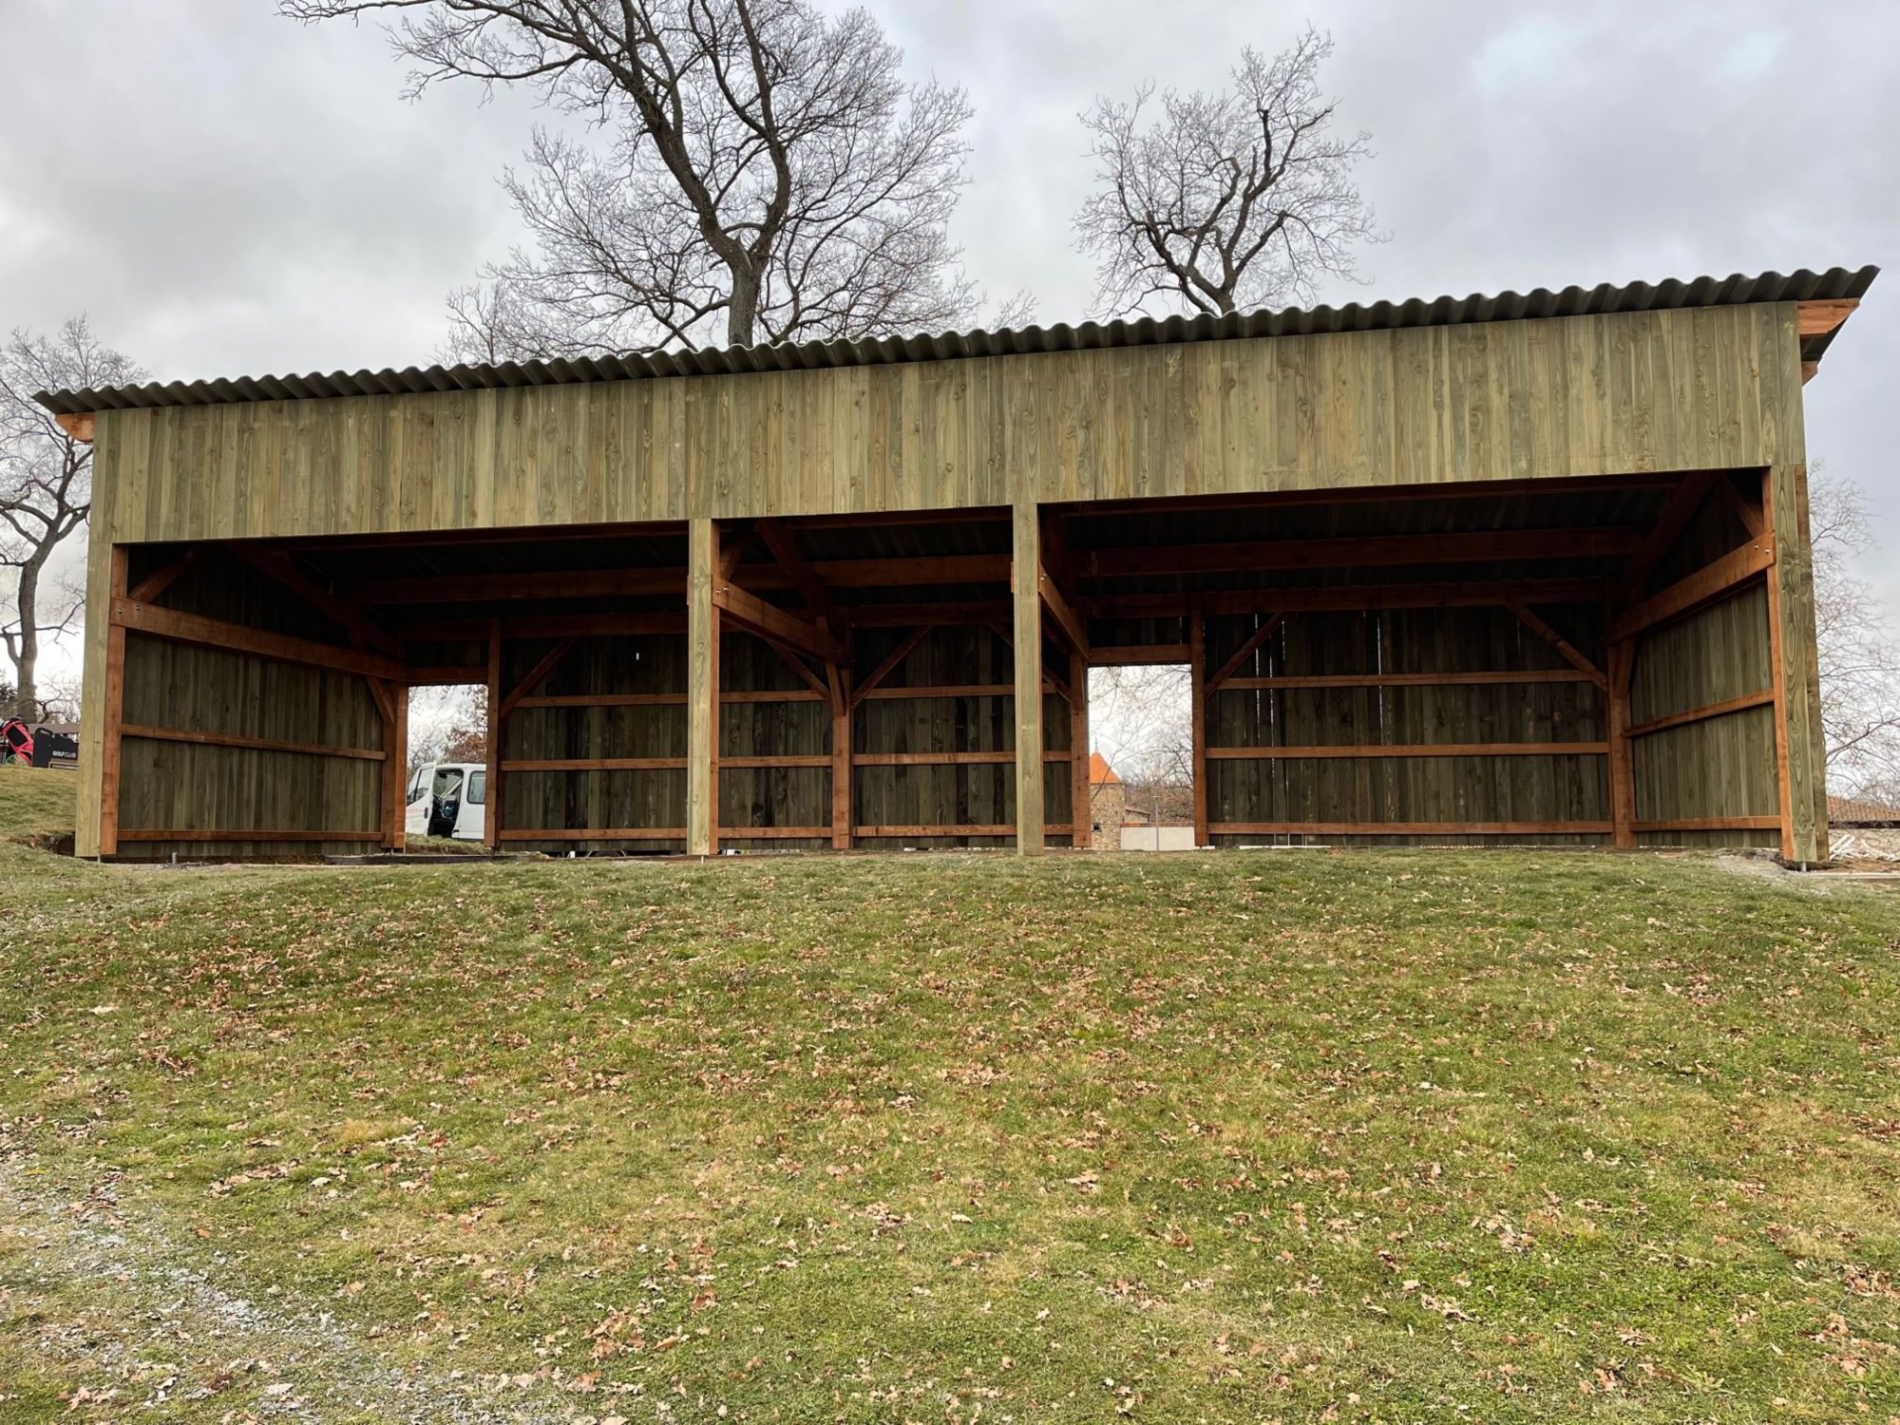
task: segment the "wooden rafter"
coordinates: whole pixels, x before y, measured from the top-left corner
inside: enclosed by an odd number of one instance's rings
[[[323,668],[404,682],[408,672],[400,662],[384,655],[251,628],[247,626],[121,598],[113,600],[110,614],[112,625],[137,633],[244,653],[290,663]]]
[[[1859,299],[1846,298],[1804,301],[1797,304],[1797,334],[1804,339],[1828,334],[1836,330],[1860,305]]]
[[[1761,540],[1766,534],[1766,521],[1762,505],[1739,490],[1731,479],[1723,477],[1719,483],[1726,501],[1746,531],[1751,540]]]
[[[1305,587],[1223,590],[1198,596],[1206,613],[1244,613],[1338,611],[1411,608],[1496,607],[1519,601],[1534,605],[1557,605],[1601,602],[1607,589],[1603,580],[1478,581],[1419,584],[1368,584],[1333,587]],[[1102,595],[1079,600],[1079,607],[1092,617],[1176,617],[1187,611],[1188,594]]]
[[[402,657],[403,646],[400,640],[370,620],[365,613],[306,576],[287,555],[277,550],[242,542],[236,542],[223,546],[231,555],[303,600],[366,644],[396,657]]]
[[[1621,641],[1693,612],[1724,597],[1772,568],[1775,562],[1774,550],[1752,543],[1727,554],[1628,609],[1611,622],[1608,641]]]
[[[153,602],[195,564],[200,556],[199,546],[191,546],[129,590],[127,597],[137,602],[146,603]]]
[[[1269,616],[1248,638],[1241,646],[1207,681],[1207,691],[1211,693],[1220,689],[1232,676],[1265,642],[1285,622],[1285,615],[1276,613]]]
[[[1694,472],[1681,478],[1669,494],[1656,521],[1625,567],[1623,600],[1627,603],[1638,599],[1649,578],[1697,514],[1713,489],[1718,476],[1710,472]]]
[[[1089,577],[1157,576],[1202,573],[1244,572],[1628,556],[1641,545],[1645,532],[1627,527],[1581,527],[1315,539],[1288,539],[1226,543],[1137,546],[1093,550],[1078,557],[1078,572]]]
[[[832,632],[840,632],[839,615],[824,582],[798,548],[795,535],[778,521],[764,521],[755,528],[759,538],[777,561],[808,610],[821,626]]]
[[[788,611],[769,604],[736,585],[716,584],[712,595],[713,605],[734,621],[829,663],[843,664],[850,661],[850,651],[841,641]]]
[[[1514,615],[1538,637],[1546,643],[1575,668],[1584,673],[1600,688],[1607,690],[1609,685],[1607,674],[1523,602],[1514,600],[1508,606]]]
[[[764,637],[764,641],[776,652],[784,663],[795,672],[821,697],[830,700],[831,686],[828,679],[819,675],[789,646],[776,638]],[[836,664],[826,663],[826,669],[834,668]]]
[[[54,418],[59,427],[73,440],[83,444],[93,444],[96,433],[96,419],[94,413],[57,413]]]
[[[1085,660],[1091,655],[1086,626],[1059,589],[1046,567],[1039,567],[1037,573],[1039,593],[1046,611],[1062,633],[1071,648],[1082,655]]]

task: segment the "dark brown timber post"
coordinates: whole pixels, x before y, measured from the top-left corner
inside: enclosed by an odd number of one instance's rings
[[[1608,772],[1612,820],[1613,844],[1620,848],[1633,848],[1637,844],[1635,830],[1635,794],[1632,740],[1629,735],[1634,644],[1628,639],[1607,645]]]
[[[1041,559],[1039,512],[1035,502],[1021,499],[1013,506],[1013,552],[1012,577],[1014,662],[1016,831],[1018,855],[1039,855],[1044,847],[1043,764],[1043,705]]]
[[[484,843],[491,851],[498,848],[501,828],[501,750],[504,733],[502,703],[504,697],[501,624],[499,618],[489,620],[487,704],[488,737],[484,816]],[[462,795],[467,796],[466,786]]]
[[[1191,698],[1191,768],[1195,846],[1204,847],[1211,843],[1210,830],[1207,743],[1206,733],[1208,668],[1205,641],[1205,614],[1198,598],[1191,603],[1188,613]]]

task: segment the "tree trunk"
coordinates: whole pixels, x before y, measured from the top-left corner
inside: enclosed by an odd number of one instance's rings
[[[14,659],[16,670],[16,695],[12,714],[31,723],[37,716],[37,695],[36,670],[39,647],[37,620],[37,589],[44,559],[33,557],[20,566],[17,603],[21,624],[17,653]]]
[[[728,311],[728,344],[735,346],[750,346],[754,344],[761,285],[756,271],[739,263],[728,263],[732,283]]]

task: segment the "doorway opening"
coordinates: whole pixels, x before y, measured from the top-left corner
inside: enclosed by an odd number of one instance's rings
[[[489,752],[487,689],[478,683],[415,687],[410,693],[407,714],[404,814],[405,850],[409,853],[465,853],[485,850]]]
[[[1194,785],[1195,764],[1192,731],[1192,684],[1189,664],[1172,663],[1099,666],[1090,670],[1088,693],[1090,709],[1092,846],[1097,849],[1140,851],[1190,850],[1195,848]]]

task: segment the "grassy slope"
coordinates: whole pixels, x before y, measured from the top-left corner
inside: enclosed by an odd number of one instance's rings
[[[207,1420],[302,1399],[305,1419],[449,1418],[472,1391],[473,1418],[778,1419],[993,1419],[1310,1420],[1887,1420],[1900,1406],[1900,964],[1900,905],[1873,889],[1774,882],[1694,859],[1505,853],[1096,858],[899,857],[687,866],[534,864],[168,873],[91,867],[0,845],[0,943],[9,947],[0,1037],[0,1417],[39,1418],[83,1388],[74,1418],[121,1418],[162,1388],[170,1418]]]
[[[70,770],[35,769],[13,765],[0,765],[0,840],[38,841],[72,833],[75,823],[74,797],[79,777]]]

